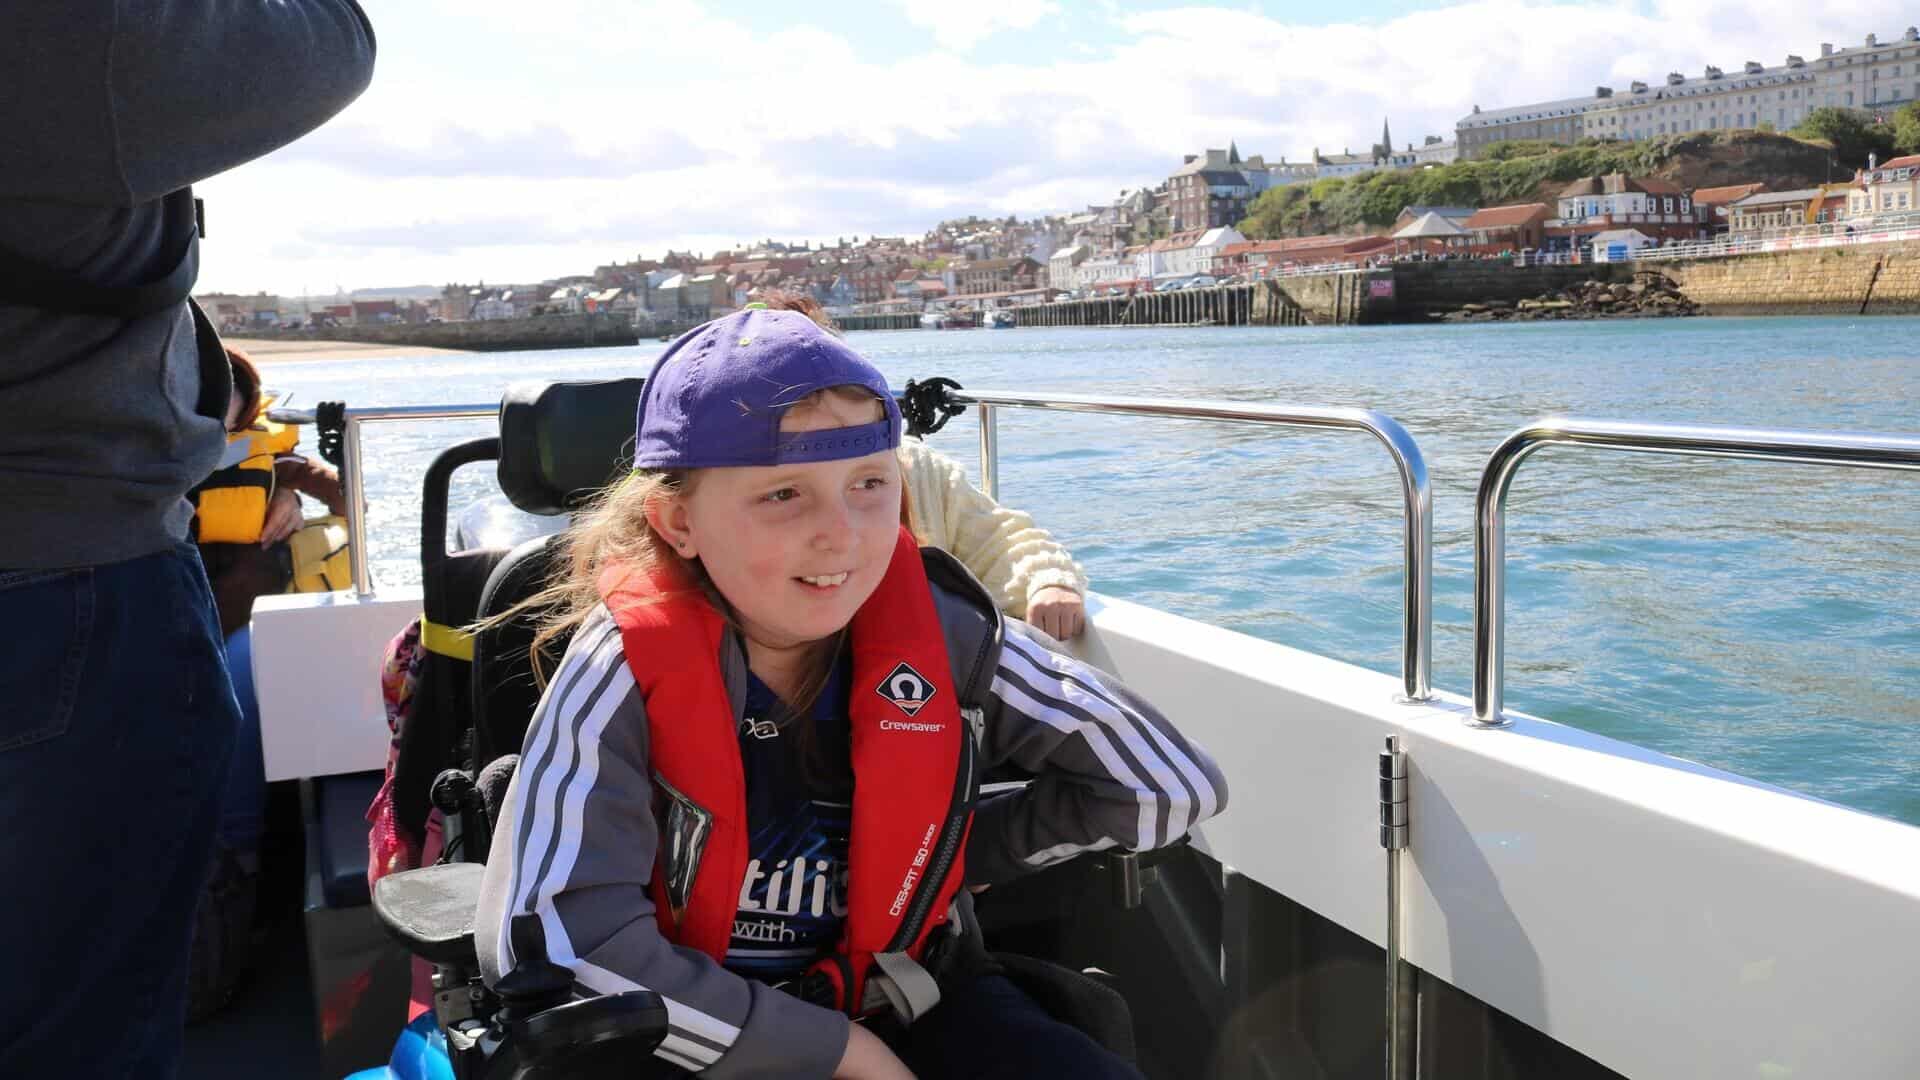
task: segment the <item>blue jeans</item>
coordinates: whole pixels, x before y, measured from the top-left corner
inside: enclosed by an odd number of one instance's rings
[[[217,835],[220,844],[235,852],[246,853],[257,849],[263,832],[266,795],[259,710],[255,692],[251,664],[251,626],[243,626],[225,639],[225,654],[228,668],[241,716],[229,774],[223,793]]]
[[[8,641],[0,650],[0,1062],[9,1076],[170,1077],[180,1052],[191,925],[210,861],[219,796],[239,721],[211,594],[196,550],[184,545],[112,565],[59,570],[0,570],[0,622]]]
[[[1081,1031],[1053,1019],[1031,997],[1002,975],[987,975],[944,989],[940,1004],[889,1043],[919,1080],[1018,1080],[1035,1077],[1081,1080],[1142,1080],[1138,1069],[1105,1049]]]

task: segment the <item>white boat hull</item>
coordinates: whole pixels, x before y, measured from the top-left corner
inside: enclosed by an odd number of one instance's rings
[[[1208,748],[1227,770],[1233,806],[1195,841],[1220,862],[1380,946],[1386,925],[1385,856],[1378,843],[1376,757],[1386,735],[1400,735],[1410,761],[1411,844],[1403,943],[1409,962],[1630,1078],[1920,1077],[1920,1043],[1905,1029],[1920,980],[1909,952],[1920,936],[1920,830],[1527,716],[1502,731],[1467,727],[1468,704],[1453,696],[1422,706],[1397,703],[1397,678],[1097,595],[1089,601],[1093,624],[1079,651],[1123,677]],[[270,780],[383,768],[388,743],[376,678],[383,646],[419,609],[417,589],[359,601],[349,595],[276,597],[256,605],[254,654]]]

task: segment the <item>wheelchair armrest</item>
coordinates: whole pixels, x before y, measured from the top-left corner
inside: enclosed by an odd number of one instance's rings
[[[477,863],[455,862],[389,874],[374,884],[372,904],[385,930],[415,954],[437,964],[457,966],[472,970],[478,967],[473,936],[473,920],[485,867]]]

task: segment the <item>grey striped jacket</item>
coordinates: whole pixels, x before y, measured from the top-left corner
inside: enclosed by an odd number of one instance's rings
[[[476,922],[479,957],[489,983],[514,966],[506,929],[512,915],[538,913],[552,961],[570,967],[586,994],[649,988],[667,1000],[671,1029],[657,1056],[711,1077],[829,1077],[845,1050],[848,1019],[728,971],[703,953],[674,945],[660,934],[648,890],[660,837],[648,760],[647,718],[612,618],[602,607],[577,633],[538,707],[495,834]],[[980,802],[966,853],[966,876],[972,885],[1003,881],[1085,852],[1117,848],[1140,850],[1166,845],[1225,807],[1226,787],[1216,763],[1114,678],[1051,650],[1043,633],[1000,615],[981,586],[944,551],[923,549],[960,701],[979,705],[980,767],[1033,776],[1024,788]],[[746,671],[744,648],[730,633],[719,657],[737,723],[743,714]]]

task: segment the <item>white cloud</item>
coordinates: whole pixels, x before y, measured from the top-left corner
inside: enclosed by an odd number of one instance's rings
[[[942,46],[964,52],[969,51],[985,39],[1006,30],[1023,30],[1033,27],[1043,18],[1060,14],[1061,8],[1050,0],[973,0],[959,4],[944,0],[896,0],[903,13],[912,24],[930,31]]]
[[[1445,134],[1476,104],[1493,107],[1582,94],[1599,84],[1817,52],[1821,41],[1857,45],[1869,29],[1896,38],[1910,15],[1878,0],[1841,15],[1804,13],[1787,1],[1474,0],[1366,25],[1309,26],[1239,10],[1190,8],[1117,15],[987,2],[919,10],[937,32],[922,50],[863,39],[848,25],[770,24],[685,0],[622,4],[543,0],[538,19],[513,18],[506,0],[436,0],[373,11],[383,48],[373,88],[325,129],[294,146],[203,185],[212,218],[203,279],[206,288],[295,291],[304,283],[391,284],[541,278],[672,248],[707,250],[769,235],[793,239],[919,232],[945,215],[1065,212],[1165,178],[1186,154],[1235,140],[1243,153],[1289,158],[1371,144],[1387,117],[1399,143]],[[1026,65],[941,47],[941,27],[1031,28],[1051,12],[1063,44]]]

